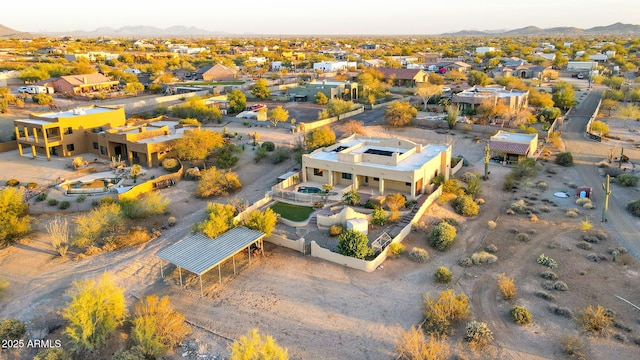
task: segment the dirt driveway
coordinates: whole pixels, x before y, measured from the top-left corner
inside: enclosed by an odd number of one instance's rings
[[[502,179],[509,169],[491,164],[491,178],[483,184],[483,197],[486,201],[477,217],[460,221],[456,245],[444,254],[428,247],[425,233],[416,230],[405,241],[407,248],[422,247],[429,250],[432,258],[425,264],[412,263],[406,256],[385,262],[381,268],[372,273],[365,273],[311,258],[283,248],[267,245],[265,257],[251,263],[238,259],[242,268],[235,277],[227,266],[221,287],[215,272],[204,277],[206,298],[200,298],[198,288],[174,286],[175,277],[170,275],[163,282],[155,253],[189,234],[192,224],[202,219],[206,201],[192,197],[194,183],[185,181],[164,192],[172,201],[170,210],[178,219],[178,225],[151,242],[133,249],[100,254],[78,262],[55,258],[46,235],[38,234],[14,246],[0,250],[0,272],[11,284],[0,306],[0,318],[14,317],[28,322],[30,336],[62,324],[57,312],[70,299],[65,293],[73,280],[98,275],[105,271],[114,273],[119,284],[125,288],[131,305],[136,297],[154,293],[169,296],[177,309],[196,325],[189,341],[191,348],[180,348],[168,358],[212,358],[217,355],[226,356],[228,341],[203,328],[235,339],[255,326],[288,348],[292,359],[394,359],[393,346],[399,331],[421,322],[422,295],[427,292],[435,296],[440,291],[450,288],[469,294],[472,306],[471,318],[487,322],[494,333],[495,345],[483,353],[473,354],[462,339],[464,330],[457,326],[449,339],[454,353],[470,358],[531,359],[560,357],[558,338],[565,333],[582,334],[574,320],[556,315],[549,309],[553,305],[569,308],[575,313],[584,306],[600,304],[615,311],[617,320],[632,332],[615,329],[621,339],[582,337],[590,346],[590,359],[609,359],[614,351],[620,359],[635,359],[640,350],[633,342],[640,331],[637,312],[612,295],[638,302],[640,285],[638,262],[622,255],[613,263],[609,251],[620,246],[613,235],[586,250],[576,247],[582,234],[579,230],[580,222],[587,219],[597,228],[598,210],[579,210],[579,217],[565,217],[566,209],[577,208],[573,199],[555,199],[552,192],[570,189],[569,184],[577,175],[573,169],[560,168],[550,162],[542,162],[543,166],[536,179],[523,182],[515,193],[502,191]],[[437,134],[431,130],[413,129],[390,130],[378,127],[366,128],[369,135],[409,137],[420,141],[450,142],[454,147],[454,154],[463,154],[472,164],[463,171],[482,172],[482,145],[462,134]],[[247,148],[238,167],[244,187],[237,195],[252,202],[262,197],[275,177],[297,166],[292,162],[276,166],[268,163],[254,164],[252,149]],[[535,295],[542,290],[544,280],[538,274],[546,269],[534,261],[542,251],[559,262],[558,277],[570,287],[567,291],[547,290],[556,298],[550,302]],[[496,245],[498,261],[492,264],[467,268],[458,265],[458,260],[484,248],[490,244]],[[519,294],[514,302],[502,301],[495,286],[495,277],[502,272],[515,279]],[[521,327],[509,321],[508,312],[513,304],[526,305],[535,319],[531,326]],[[506,215],[505,210],[518,199],[526,199],[537,212],[537,223],[525,215]],[[430,225],[443,217],[457,217],[448,204],[435,204],[421,221]],[[263,140],[285,143],[292,141],[292,135],[281,129],[260,129]],[[455,281],[448,286],[434,283],[434,270],[440,266],[450,267]],[[514,232],[529,234],[529,242],[517,242]],[[606,260],[595,262],[586,258],[592,252]],[[495,230],[487,226],[488,220],[497,221]],[[548,183],[546,190],[536,185],[540,180]],[[42,217],[38,226],[40,230],[48,219]],[[214,200],[225,202],[231,196]]]

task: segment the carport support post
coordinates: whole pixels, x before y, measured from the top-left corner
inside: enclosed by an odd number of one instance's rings
[[[219,276],[219,282],[221,285],[221,266],[222,265],[218,264]]]
[[[201,290],[201,297],[203,297],[203,290],[202,279],[202,275],[199,275],[200,284]]]
[[[164,261],[160,260],[161,276],[164,280],[163,267],[163,262]]]
[[[235,253],[232,257],[233,266],[234,272],[234,276],[236,273],[235,258]]]
[[[183,286],[182,281],[181,271],[181,267],[178,267],[179,271],[180,285],[181,286]]]

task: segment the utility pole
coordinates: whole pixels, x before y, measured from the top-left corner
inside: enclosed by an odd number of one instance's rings
[[[602,215],[602,222],[607,222],[607,215],[608,207],[609,197],[611,193],[610,186],[610,176],[606,174],[606,183],[603,183],[602,186],[605,193],[605,198]]]

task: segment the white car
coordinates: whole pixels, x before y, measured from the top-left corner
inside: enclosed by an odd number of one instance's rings
[[[35,94],[36,92],[34,88],[32,87],[27,86],[25,87],[19,87],[17,90],[18,92],[23,93]]]
[[[443,94],[445,92],[450,92],[451,90],[451,88],[449,87],[443,87],[442,90]]]

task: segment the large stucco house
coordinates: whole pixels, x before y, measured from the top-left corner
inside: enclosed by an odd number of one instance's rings
[[[451,145],[418,144],[408,140],[393,138],[370,138],[354,135],[328,147],[318,149],[311,153],[303,156],[302,163],[302,181],[326,184],[351,186],[354,191],[366,187],[368,191],[373,191],[380,195],[396,192],[400,192],[406,195],[408,199],[416,199],[421,193],[426,193],[433,178],[442,174],[446,178],[450,177]]]

